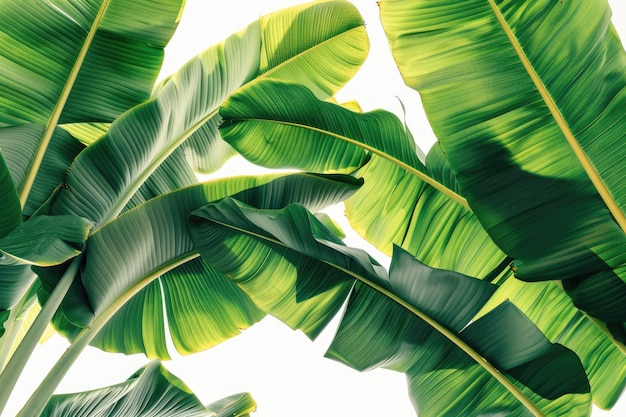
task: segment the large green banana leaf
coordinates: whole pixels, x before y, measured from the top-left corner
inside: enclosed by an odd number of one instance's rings
[[[382,251],[390,254],[392,244],[400,245],[425,264],[491,280],[506,269],[510,261],[493,243],[472,212],[409,172],[393,159],[393,144],[398,140],[411,141],[410,137],[401,134],[384,136],[384,148],[377,150],[383,155],[373,154],[368,163],[356,172],[366,180],[364,186],[345,202],[347,215],[353,228]],[[324,141],[345,141],[364,148],[375,143],[367,129],[354,129],[355,134],[346,138],[344,125],[358,124],[358,120],[369,116],[353,114],[328,104],[320,104],[309,94],[302,93],[297,87],[272,83],[281,89],[258,88],[235,94],[221,109],[226,122],[222,130],[223,136],[248,156],[255,152],[261,155],[255,162],[277,166],[295,164],[299,167],[322,169],[325,165],[312,163],[309,155],[320,154]],[[626,370],[626,358],[623,345],[617,342],[593,321],[583,315],[569,302],[550,303],[563,290],[551,285],[552,297],[546,297],[544,288],[536,285],[524,289],[528,303],[522,304],[524,312],[534,319],[552,341],[562,343],[579,354],[591,380],[595,403],[604,408],[610,408],[624,389],[623,375]],[[450,190],[463,195],[439,145],[435,145],[426,156],[426,165],[421,172]],[[275,127],[271,142],[264,140],[264,132],[259,127],[285,124],[284,132]],[[342,167],[342,159],[326,152],[326,157],[338,167]],[[595,347],[605,355],[606,361],[598,361],[589,346]],[[559,332],[551,331],[542,323],[562,323]],[[308,147],[292,152],[304,143],[306,139],[311,139]],[[401,122],[397,121],[393,132],[401,132]],[[315,109],[314,116],[307,115],[310,108]],[[404,147],[414,146],[412,142]]]
[[[142,104],[126,113],[112,124],[106,136],[87,148],[76,160],[66,181],[67,187],[61,190],[52,208],[53,214],[74,213],[93,220],[100,226],[113,219],[156,166],[196,131],[216,116],[218,107],[231,93],[254,77],[297,77],[311,87],[329,94],[334,92],[354,74],[365,57],[368,45],[361,19],[355,7],[344,1],[330,1],[293,7],[272,14],[206,51],[190,61],[176,74],[164,82],[153,99]],[[325,22],[313,27],[308,19]],[[284,43],[291,46],[285,49],[276,49]],[[327,72],[334,73],[334,77],[325,78]],[[316,62],[313,70],[312,61]]]
[[[622,178],[624,151],[621,143],[626,131],[624,87],[626,83],[624,51],[610,23],[610,12],[605,1],[576,2],[524,1],[509,3],[498,1],[381,1],[382,18],[394,56],[406,83],[420,92],[426,112],[466,198],[487,231],[501,249],[516,260],[517,277],[527,280],[560,279],[578,307],[608,323],[626,321],[626,242],[623,210],[625,199]]]
[[[183,4],[182,0],[136,1],[112,0],[95,0],[85,1],[65,0],[27,2],[19,0],[4,0],[0,6],[0,60],[3,70],[0,76],[0,126],[17,125],[31,122],[54,127],[58,122],[111,121],[124,111],[148,97],[160,68],[163,57],[163,49],[177,26]]]
[[[188,234],[186,220],[189,213],[207,203],[231,195],[260,208],[278,208],[297,201],[315,211],[343,200],[356,191],[363,182],[348,176],[323,176],[307,174],[295,174],[286,176],[239,177],[211,182],[182,189],[151,200],[129,211],[91,235],[84,257],[84,264],[73,288],[54,320],[57,329],[72,339],[94,321],[116,312],[92,343],[106,350],[133,353],[143,352],[152,357],[169,358],[165,342],[165,329],[162,302],[164,298],[168,317],[168,324],[174,345],[180,353],[191,353],[208,348],[237,334],[264,316],[242,291],[213,268],[200,260]],[[49,292],[58,278],[47,269],[37,270],[44,283],[44,289]]]
[[[41,415],[43,417],[125,417],[131,416],[140,417],[156,416],[163,417],[243,417],[256,410],[256,404],[249,394],[238,394],[225,398],[205,407],[183,382],[164,368],[159,362],[155,361],[135,372],[126,382],[92,391],[70,394],[60,394],[52,397]]]
[[[309,324],[325,321],[337,311],[353,285],[353,290],[337,336],[329,354],[360,370],[382,365],[408,373],[411,385],[411,394],[421,415],[451,416],[505,413],[509,415],[557,415],[560,411],[572,415],[590,415],[589,385],[580,362],[574,353],[559,345],[551,344],[533,324],[509,302],[472,324],[467,325],[496,289],[496,285],[453,272],[428,268],[400,248],[394,256],[389,276],[363,251],[346,247],[301,206],[293,205],[281,210],[256,210],[229,197],[195,211],[190,221],[194,242],[205,259],[236,282],[264,309],[292,326],[314,337],[318,330]],[[450,376],[444,385],[439,378],[442,374]],[[512,325],[520,332],[508,332]]]

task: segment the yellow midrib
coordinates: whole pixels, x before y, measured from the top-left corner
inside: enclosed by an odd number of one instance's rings
[[[46,125],[43,135],[36,153],[27,173],[24,183],[19,195],[21,206],[24,207],[34,183],[36,177],[54,132],[67,101],[89,49],[109,4],[110,0],[104,0],[98,12],[81,48],[55,106]]]
[[[494,378],[528,410],[537,417],[545,417],[545,415],[539,407],[535,404],[513,383],[492,364],[463,340],[455,333],[421,310],[385,288],[368,278],[360,275],[335,263],[329,261],[313,258],[320,262],[338,270],[369,287],[373,290],[383,295],[425,322],[440,334],[446,338],[465,353]],[[275,245],[291,249],[281,241],[234,225],[213,219],[208,220],[219,225],[260,240],[266,241]],[[296,251],[302,255],[311,258],[308,254]]]
[[[525,69],[546,105],[555,121],[586,173],[608,208],[615,220],[626,234],[626,217],[619,207],[613,196],[606,185],[603,181],[589,158],[580,145],[567,122],[561,113],[552,97],[531,63],[494,0],[488,0],[490,6]]]

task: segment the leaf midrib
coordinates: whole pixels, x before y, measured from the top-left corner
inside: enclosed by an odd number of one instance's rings
[[[404,300],[385,288],[367,278],[329,261],[320,260],[302,252],[296,251],[301,255],[325,264],[350,276],[393,301],[424,321],[469,356],[492,376],[508,391],[533,414],[537,417],[545,417],[544,413],[522,392],[512,383],[494,366],[484,358],[475,350],[465,342],[455,333],[451,331],[424,312]],[[255,238],[264,240],[272,244],[294,251],[295,250],[277,240],[264,235],[241,228],[234,225],[218,221],[214,219],[209,219],[211,222]]]
[[[490,6],[493,11],[495,16],[515,51],[523,66],[550,112],[550,113],[567,141],[585,172],[602,198],[605,204],[620,227],[626,234],[626,215],[622,212],[610,191],[598,173],[590,159],[580,145],[567,122],[529,59],[505,18],[500,11],[494,0],[488,0]]]
[[[466,199],[437,181],[431,177],[385,152],[351,138],[318,128],[297,123],[276,120],[253,118],[239,118],[234,120],[241,122],[249,121],[254,122],[271,123],[299,128],[316,132],[338,139],[368,151],[392,163],[425,182],[457,203],[466,209],[472,211]]]
[[[76,59],[64,86],[47,123],[37,151],[27,173],[21,190],[19,196],[22,208],[24,208],[45,154],[64,108],[75,83],[94,38],[111,0],[103,0],[102,4],[95,18]]]

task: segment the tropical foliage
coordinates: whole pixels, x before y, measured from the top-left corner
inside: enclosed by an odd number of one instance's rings
[[[246,416],[257,407],[249,394],[236,394],[206,407],[158,361],[171,358],[168,338],[177,353],[188,354],[211,348],[248,328],[269,314],[314,339],[343,308],[340,325],[326,356],[361,371],[382,367],[406,374],[410,399],[420,416],[496,415],[589,416],[592,404],[611,409],[626,386],[626,222],[623,178],[626,126],[626,55],[611,23],[607,2],[398,0],[380,1],[381,18],[393,56],[405,83],[419,92],[438,143],[423,157],[406,125],[388,111],[362,112],[357,103],[339,104],[333,96],[354,76],[369,53],[364,23],[356,8],[345,0],[321,0],[268,14],[193,58],[176,73],[155,85],[165,46],[176,29],[184,1],[109,0],[36,2],[4,0],[0,8],[0,296],[0,413],[31,353],[49,326],[72,342],[18,415]],[[153,360],[123,383],[89,392],[53,395],[60,381],[87,344],[109,352],[140,353]],[[353,229],[392,259],[388,271],[365,251],[344,245],[342,231],[321,209],[343,201]],[[214,172],[236,153],[259,165],[298,171],[199,182],[195,174]]]

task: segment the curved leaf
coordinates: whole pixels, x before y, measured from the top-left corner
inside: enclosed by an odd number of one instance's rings
[[[354,74],[363,60],[367,50],[367,44],[361,19],[353,6],[344,1],[330,1],[298,6],[268,16],[194,58],[160,87],[153,99],[127,112],[112,124],[106,136],[92,145],[77,158],[67,179],[67,188],[61,190],[52,210],[54,214],[71,213],[92,219],[100,226],[114,218],[149,174],[182,143],[215,116],[218,108],[228,95],[260,73],[266,77],[279,75],[292,76],[309,63],[311,59],[320,59],[319,53],[330,59],[310,74],[310,84],[315,85],[324,78],[314,74],[323,74],[341,58],[337,54],[348,52],[344,63],[336,66],[341,76],[323,82],[319,87],[334,92]],[[297,45],[291,45],[288,56],[279,55],[286,61],[279,65],[273,57],[271,68],[262,66],[262,56],[272,56],[278,52],[266,49],[274,44],[268,39],[289,45],[298,39]],[[337,16],[321,25],[316,25],[317,30],[311,33],[303,32],[309,25],[303,25],[302,14],[327,16],[335,12]],[[340,17],[350,17],[345,22],[336,19]]]
[[[415,152],[415,144],[397,118],[389,112],[377,111],[363,114],[353,112],[333,103],[320,101],[304,86],[272,80],[260,80],[247,86],[231,96],[220,109],[220,115],[225,118],[220,131],[225,140],[251,162],[271,167],[294,167],[322,172],[327,171],[351,172],[365,163],[367,151],[383,153],[399,164],[420,171],[424,169]]]
[[[68,215],[64,216],[37,216],[19,225],[9,234],[0,240],[0,263],[5,265],[24,264],[43,266],[51,266],[58,265],[78,255],[89,234],[92,224],[88,221],[79,217]]]
[[[589,2],[581,9],[572,4],[545,1],[508,4],[498,1],[481,2],[470,0],[451,8],[449,2],[398,1],[381,3],[382,18],[397,63],[407,84],[420,92],[426,111],[459,183],[476,215],[499,247],[516,260],[516,276],[526,280],[562,279],[566,289],[587,287],[586,291],[572,292],[576,305],[608,323],[626,321],[625,296],[626,237],[616,222],[621,216],[623,185],[615,182],[622,169],[616,160],[623,157],[623,151],[614,148],[625,131],[626,118],[620,109],[624,103],[624,53],[610,25],[608,9],[605,2]],[[590,171],[588,163],[580,160],[582,147],[596,168]],[[608,200],[597,180],[610,189],[611,196]],[[610,300],[603,300],[606,294],[623,294]]]
[[[197,210],[191,218],[192,236],[203,257],[240,285],[263,308],[289,324],[315,335],[306,322],[324,322],[340,308],[338,294],[345,296],[350,285],[357,283],[330,354],[359,369],[385,364],[393,369],[408,372],[414,400],[445,397],[444,401],[431,401],[418,411],[427,415],[455,415],[497,413],[526,416],[529,411],[548,414],[567,410],[568,415],[588,415],[590,398],[588,382],[576,354],[566,349],[549,343],[534,325],[510,304],[492,312],[489,322],[484,318],[466,326],[495,290],[495,285],[448,271],[434,270],[420,264],[409,254],[400,250],[394,257],[389,276],[362,251],[345,247],[301,206],[293,205],[281,210],[267,211],[256,210],[228,198]],[[445,384],[427,375],[458,372]],[[546,369],[539,379],[534,374],[549,362],[568,375]],[[513,323],[521,330],[521,334],[501,331]],[[516,380],[517,388],[497,371],[496,367]],[[419,379],[422,386],[417,388],[413,382]]]
[[[429,266],[448,269],[492,280],[505,270],[510,262],[495,245],[472,213],[402,168],[379,155],[372,155],[369,162],[356,172],[365,179],[364,187],[345,202],[347,215],[353,228],[382,251],[390,254],[393,244],[399,245]],[[283,111],[272,108],[274,101],[282,102],[281,97],[295,89],[283,89],[278,96],[259,88],[261,93],[255,96],[243,90],[235,95],[237,101],[234,106],[239,121],[223,129],[227,138],[234,131],[233,138],[252,153],[265,146],[269,153],[256,162],[266,163],[270,155],[282,164],[294,161],[308,163],[309,154],[322,155],[320,141],[311,144],[311,151],[291,152],[297,145],[289,141],[293,136],[273,136],[271,143],[262,139],[267,131],[261,132],[260,127],[275,120],[293,120],[283,116],[301,112],[297,117],[309,125],[300,129],[336,124],[349,125],[348,119],[358,119],[358,115],[341,118],[345,111],[330,109],[325,114],[312,99],[299,101],[296,95],[290,95],[291,107]],[[565,317],[579,317],[580,323],[566,320],[560,336],[550,333],[550,340],[565,344],[580,355],[592,381],[595,402],[604,407],[612,405],[623,389],[622,374],[624,369],[622,348],[589,319],[582,316],[571,303],[550,304],[538,287],[528,293],[528,300],[533,300],[533,308],[523,310],[535,320],[541,310],[546,322],[560,322]],[[461,191],[440,147],[436,144],[427,155],[425,172],[442,185],[457,192]],[[576,336],[583,330],[589,338],[589,344],[604,350],[611,361],[597,362],[586,344]],[[280,139],[290,144],[279,148],[285,153],[274,152]],[[259,120],[248,120],[245,115],[252,117],[263,114]],[[255,132],[258,127],[259,134],[244,137],[245,133]],[[315,125],[306,118],[325,121]],[[313,117],[305,113],[314,108]],[[336,128],[329,135],[343,131]],[[360,132],[356,139],[366,135]],[[330,161],[334,155],[325,155]],[[246,125],[253,125],[248,131]],[[229,100],[224,107],[230,106]]]
[[[308,174],[297,174],[286,176],[240,177],[206,183],[182,189],[151,200],[127,212],[92,235],[84,255],[85,260],[72,296],[66,299],[54,321],[57,328],[71,339],[81,330],[75,326],[85,327],[104,314],[116,313],[92,343],[106,350],[130,353],[144,352],[151,357],[168,358],[165,340],[162,300],[165,300],[170,330],[176,349],[182,353],[190,353],[208,348],[237,334],[264,316],[242,291],[220,273],[199,260],[187,231],[186,218],[190,212],[212,201],[231,195],[262,208],[278,208],[297,201],[315,211],[344,199],[358,189],[362,182],[348,176],[320,176]],[[48,270],[38,270],[48,292],[57,278],[47,276]],[[121,304],[134,295],[126,305]]]
[[[226,406],[230,416],[243,416],[255,409],[256,405],[248,394],[240,394],[224,399],[214,405],[204,406],[182,381],[170,373],[158,362],[152,362],[136,372],[125,382],[105,388],[79,393],[54,395],[48,403],[41,416],[50,417],[70,416],[75,417],[120,417],[133,416],[140,417],[144,416],[183,417],[212,417],[225,416],[222,404]]]

